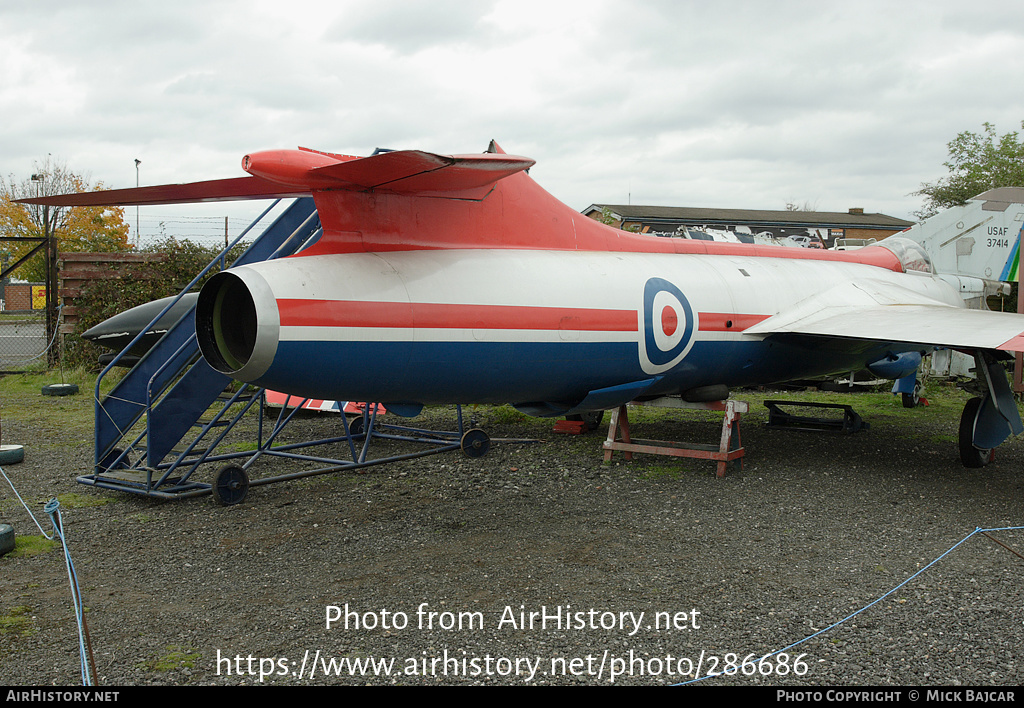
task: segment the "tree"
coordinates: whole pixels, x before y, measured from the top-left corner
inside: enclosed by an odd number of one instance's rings
[[[950,159],[944,164],[951,174],[932,184],[923,183],[920,191],[913,193],[927,198],[924,208],[915,214],[920,218],[926,218],[944,209],[964,204],[967,200],[992,188],[1010,186],[1024,186],[1024,146],[1015,130],[997,138],[995,125],[985,122],[983,133],[961,132],[948,146]]]
[[[596,219],[600,222],[606,225],[615,226],[619,223],[615,216],[609,207],[603,206],[601,209],[601,215]]]
[[[791,200],[786,203],[785,208],[786,211],[792,211],[817,212],[817,202],[812,202],[808,200],[805,200],[802,205],[793,200]]]
[[[17,182],[13,175],[0,182],[0,236],[42,238],[52,234],[56,236],[58,252],[81,251],[95,251],[106,252],[132,250],[128,240],[129,228],[122,208],[100,207],[47,207],[14,203],[17,199],[105,189],[102,183],[91,185],[88,178],[71,172],[64,164],[47,158],[41,165],[37,164],[33,177]],[[45,261],[41,253],[27,262],[16,271],[19,277],[34,281],[42,281],[45,277]],[[0,255],[6,263],[12,263],[34,247],[34,242],[23,244],[5,241],[0,243]]]

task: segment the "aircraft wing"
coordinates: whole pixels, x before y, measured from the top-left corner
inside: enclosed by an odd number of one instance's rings
[[[789,334],[917,344],[963,349],[984,349],[1024,352],[1024,317],[1018,314],[966,309],[889,284],[875,281],[863,281],[856,283],[846,283],[798,306],[779,313],[744,331],[746,335],[763,337],[771,335]]]

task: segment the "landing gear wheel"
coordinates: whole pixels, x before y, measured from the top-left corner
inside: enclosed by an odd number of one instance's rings
[[[601,410],[602,411],[594,411],[582,414],[582,417],[588,431],[590,431],[598,429],[602,423],[605,411]]]
[[[364,427],[364,420],[362,414],[348,421],[348,427],[350,435],[354,436],[362,434]]]
[[[41,387],[42,395],[49,396],[64,396],[77,394],[79,391],[79,386],[76,384],[52,384]]]
[[[478,429],[472,429],[465,432],[461,440],[461,449],[466,456],[474,458],[481,457],[488,452],[490,444],[489,436],[482,430]]]
[[[969,400],[965,406],[960,421],[958,439],[960,458],[964,466],[968,468],[981,468],[991,459],[991,449],[980,449],[974,446],[973,439],[975,424],[983,399],[978,396]]]
[[[249,486],[249,480],[246,472],[242,467],[235,465],[228,465],[221,469],[216,476],[212,488],[213,497],[216,503],[221,506],[229,506],[241,503],[246,496]]]
[[[922,389],[920,382],[916,382],[913,393],[902,393],[902,404],[904,408],[912,408],[917,407],[920,403],[920,396]]]

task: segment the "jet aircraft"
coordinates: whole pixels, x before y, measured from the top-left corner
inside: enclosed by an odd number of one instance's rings
[[[1024,431],[1001,362],[1012,352],[1024,352],[1024,316],[966,308],[960,293],[970,277],[936,273],[928,254],[916,241],[895,236],[863,249],[842,252],[658,237],[618,230],[587,218],[554,198],[527,175],[534,160],[504,153],[493,141],[485,153],[447,156],[414,150],[380,151],[364,158],[300,149],[256,152],[242,158],[247,177],[23,200],[30,203],[69,205],[145,205],[240,199],[313,196],[324,231],[317,243],[294,256],[227,269],[209,280],[197,298],[196,328],[202,353],[212,367],[239,380],[302,397],[380,402],[399,415],[414,415],[427,403],[508,403],[533,416],[561,416],[608,409],[633,400],[676,394],[693,401],[725,399],[730,388],[774,383],[866,368],[891,380],[913,376],[923,354],[942,346],[974,354],[981,394],[966,405],[960,427],[959,453],[965,466],[980,467],[1007,437]],[[1019,247],[1019,226],[1001,237],[999,257]]]

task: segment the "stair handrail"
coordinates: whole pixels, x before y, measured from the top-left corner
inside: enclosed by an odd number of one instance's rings
[[[94,394],[97,405],[102,405],[100,394],[100,385],[105,376],[146,334],[156,323],[220,261],[225,262],[226,254],[236,245],[279,204],[281,200],[277,199],[269,206],[227,246],[168,304],[145,326],[140,331],[125,348],[113,358],[97,377]]]

